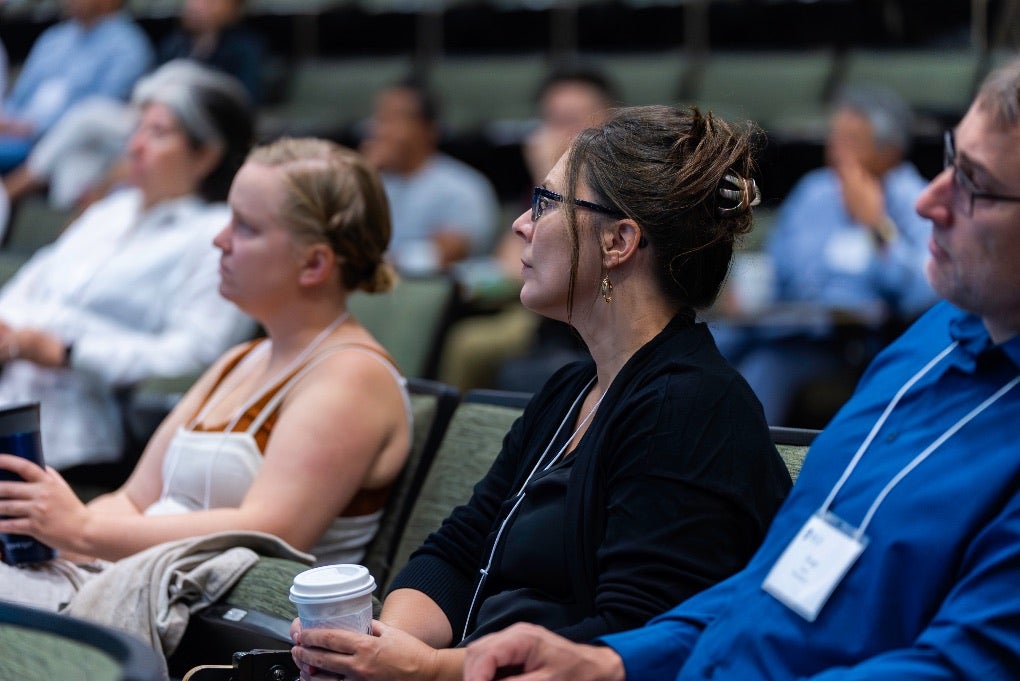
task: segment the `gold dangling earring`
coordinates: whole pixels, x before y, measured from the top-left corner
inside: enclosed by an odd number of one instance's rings
[[[607,304],[612,302],[613,298],[612,296],[613,286],[608,274],[606,274],[601,281],[600,288],[600,293]]]

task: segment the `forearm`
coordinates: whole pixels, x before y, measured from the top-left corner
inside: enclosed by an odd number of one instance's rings
[[[132,514],[90,513],[78,536],[70,539],[67,545],[59,548],[108,560],[118,560],[165,542],[229,531],[256,531],[276,535],[296,548],[307,551],[310,547],[288,536],[282,530],[238,509],[223,508],[195,512],[160,516],[147,516],[137,512]]]
[[[453,634],[451,625],[445,613],[431,598],[417,590],[404,588],[393,591],[385,599],[379,620],[412,635],[434,648],[446,648],[453,644]]]

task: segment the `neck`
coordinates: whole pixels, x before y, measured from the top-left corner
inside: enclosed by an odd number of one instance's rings
[[[290,302],[282,306],[276,313],[261,315],[257,317],[272,342],[271,364],[288,361],[301,352],[321,333],[347,311],[345,298],[330,297],[329,300]]]
[[[578,326],[578,330],[585,342],[596,364],[598,379],[598,388],[603,394],[622,368],[634,353],[662,331],[676,313],[661,306],[648,305],[643,309],[627,311],[614,299],[612,303],[607,304],[599,298],[594,304],[607,308],[591,315],[600,319],[584,325],[588,330]]]
[[[1002,320],[994,320],[984,317],[983,322],[993,342],[998,345],[1009,341],[1020,334],[1020,319],[1008,320],[1008,323],[1000,323]]]

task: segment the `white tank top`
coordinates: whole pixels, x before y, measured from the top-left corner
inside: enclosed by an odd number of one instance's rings
[[[412,415],[410,401],[406,388],[406,381],[383,355],[365,346],[344,344],[327,348],[293,375],[269,401],[246,430],[232,431],[234,420],[225,431],[197,431],[193,428],[204,418],[212,403],[208,403],[190,423],[179,428],[169,444],[163,464],[163,490],[160,498],[145,510],[146,515],[178,514],[207,509],[240,506],[262,464],[263,457],[254,436],[293,386],[324,358],[341,349],[361,351],[374,357],[385,365],[399,385],[410,428]],[[359,562],[363,556],[365,547],[377,531],[382,509],[365,515],[337,517],[312,550],[318,564]],[[245,411],[272,386],[268,386],[240,407],[238,416]],[[266,348],[270,343],[263,343],[240,362],[234,371]]]

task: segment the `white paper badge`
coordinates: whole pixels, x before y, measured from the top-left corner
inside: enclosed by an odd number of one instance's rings
[[[784,551],[763,582],[762,588],[805,619],[813,622],[829,597],[865,547],[865,541],[856,539],[843,528],[836,525],[842,523],[830,515],[824,518],[816,513],[805,524],[799,533]]]
[[[824,256],[827,263],[834,271],[852,274],[860,274],[866,270],[874,255],[874,248],[871,237],[865,227],[838,232],[827,241],[824,250]]]

